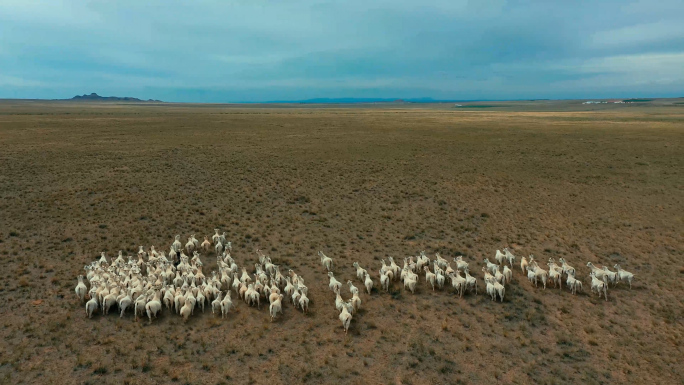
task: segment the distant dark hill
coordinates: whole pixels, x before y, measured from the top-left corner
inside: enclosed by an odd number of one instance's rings
[[[113,96],[107,97],[102,97],[95,93],[91,93],[90,95],[85,94],[83,95],[77,95],[68,100],[81,101],[118,101],[141,102],[162,102],[159,100],[152,100],[154,99],[142,100],[137,98],[131,97],[117,97]]]

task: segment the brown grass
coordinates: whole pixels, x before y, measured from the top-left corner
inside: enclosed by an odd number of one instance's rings
[[[270,383],[430,384],[488,382],[521,383],[682,383],[684,372],[682,282],[684,182],[684,116],[678,108],[626,109],[597,112],[474,112],[443,109],[253,108],[222,106],[155,106],[100,104],[0,103],[0,259],[6,275],[0,284],[1,318],[0,378],[6,383]],[[213,320],[210,314],[196,315],[187,323],[165,311],[152,325],[133,322],[132,313],[120,320],[116,311],[88,320],[73,293],[78,273],[102,251],[134,253],[141,244],[167,250],[174,234],[210,235],[216,226],[226,230],[240,264],[254,263],[254,248],[261,248],[308,279],[312,313],[306,316],[286,305],[284,315],[271,324],[267,313],[238,304],[227,320]],[[362,294],[362,311],[353,320],[348,337],[343,334],[316,250],[322,250],[335,259],[338,280],[355,279],[354,260],[376,275],[380,257],[402,258],[423,249],[449,258],[462,253],[474,265],[508,244],[520,255],[533,253],[540,259],[567,257],[585,281],[585,293],[575,297],[565,291],[533,289],[516,269],[504,303],[492,303],[483,295],[456,298],[450,290],[433,293],[421,279],[416,295],[406,294],[396,282],[389,293]],[[613,266],[616,262],[636,275],[634,290],[610,288],[608,303],[589,294],[586,261]],[[205,274],[215,268],[215,259],[205,255]]]

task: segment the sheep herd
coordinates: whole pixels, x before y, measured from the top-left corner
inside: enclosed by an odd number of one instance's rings
[[[90,290],[86,285],[83,275],[79,275],[75,293],[82,302],[88,297],[86,305],[86,314],[90,319],[97,309],[106,316],[115,304],[122,318],[128,309],[133,311],[135,319],[146,314],[150,322],[159,315],[163,308],[178,314],[186,321],[197,309],[204,312],[207,305],[211,306],[212,314],[220,313],[222,318],[226,317],[233,306],[231,289],[250,306],[260,308],[262,297],[269,300],[269,310],[272,321],[282,310],[283,291],[293,303],[294,307],[308,313],[308,291],[303,278],[290,269],[285,277],[270,258],[257,249],[258,262],[252,277],[245,267],[239,268],[230,254],[232,244],[217,230],[211,242],[207,236],[202,244],[192,235],[185,246],[181,247],[180,236],[176,236],[168,254],[156,251],[153,245],[147,252],[141,245],[137,254],[137,260],[131,255],[124,259],[122,250],[116,259],[107,260],[104,251],[99,259],[84,267]],[[213,270],[208,278],[203,272],[199,249],[209,253],[212,244],[217,254],[218,272]]]
[[[167,254],[152,247],[147,251],[140,245],[137,255],[124,257],[122,251],[109,261],[103,251],[99,259],[84,267],[85,276],[79,275],[75,292],[81,303],[88,299],[85,308],[87,317],[91,319],[96,310],[106,316],[115,305],[122,318],[127,311],[133,311],[135,319],[146,314],[150,323],[161,313],[163,308],[180,315],[185,322],[196,310],[204,312],[209,305],[214,316],[218,313],[225,318],[234,305],[231,298],[231,290],[249,306],[261,307],[262,301],[268,299],[271,322],[283,311],[283,299],[306,314],[309,308],[308,289],[302,276],[289,269],[285,276],[271,259],[260,250],[256,251],[258,260],[251,274],[245,266],[239,268],[231,254],[231,243],[215,228],[215,234],[200,243],[192,234],[183,247],[177,234]],[[418,255],[404,258],[401,269],[391,257],[382,260],[378,270],[380,289],[388,293],[392,281],[401,280],[404,290],[415,294],[420,274],[425,273],[425,284],[434,291],[443,289],[449,279],[454,292],[460,297],[467,293],[478,294],[478,279],[470,274],[469,263],[460,256],[453,258],[455,268],[437,252],[433,261],[423,251]],[[520,263],[521,271],[535,287],[542,285],[545,290],[548,282],[561,290],[563,279],[572,295],[583,290],[582,280],[576,277],[576,270],[563,258],[559,258],[560,265],[550,258],[545,271],[530,254],[529,258],[522,257]],[[502,252],[496,249],[493,263],[486,257],[482,269],[486,293],[493,301],[504,300],[507,285],[512,282],[515,256],[505,247]],[[341,293],[343,284],[334,277],[332,259],[319,250],[318,254],[329,279],[329,288],[336,296],[335,305],[346,334],[353,316],[359,309],[362,302],[359,290],[350,279],[346,282],[351,298],[345,301]],[[631,289],[634,275],[615,264],[616,271],[610,271],[606,265],[599,269],[589,261],[591,290],[607,300],[608,285],[626,281]],[[218,271],[212,271],[208,277],[203,273],[199,250],[208,253],[213,248],[216,254]],[[352,267],[369,296],[375,284],[369,272],[354,261]]]

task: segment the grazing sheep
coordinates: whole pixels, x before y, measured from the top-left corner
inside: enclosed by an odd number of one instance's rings
[[[220,237],[219,233],[219,229],[214,229],[215,233],[212,237],[212,242],[214,243],[218,242],[217,241]]]
[[[84,302],[86,293],[87,293],[87,288],[84,283],[83,280],[84,279],[83,275],[79,275],[78,278],[78,283],[76,287],[75,288],[75,292],[81,303]]]
[[[632,281],[634,277],[632,273],[622,269],[617,263],[614,267],[617,271],[618,279],[620,281],[626,281],[629,283],[630,291],[632,288]]]
[[[321,260],[321,263],[327,270],[329,273],[333,268],[333,260],[325,255],[322,251],[319,251],[318,254]]]
[[[205,235],[204,240],[201,245],[201,248],[207,253],[208,253],[211,245],[211,242],[210,242],[208,237],[206,236]]]

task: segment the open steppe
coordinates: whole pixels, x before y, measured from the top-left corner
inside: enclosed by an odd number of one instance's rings
[[[3,383],[177,384],[260,383],[440,384],[475,383],[682,384],[684,371],[684,106],[618,107],[595,111],[470,111],[437,106],[316,107],[16,102],[0,102],[0,260],[2,268],[0,287],[0,377]],[[239,303],[227,320],[196,313],[187,323],[167,310],[151,325],[112,313],[88,320],[73,291],[83,267],[102,252],[135,254],[139,245],[167,250],[175,234],[211,235],[215,226],[225,230],[233,244],[233,256],[240,265],[254,265],[256,247],[264,250],[278,263],[305,277],[312,302],[309,316],[286,305],[283,316],[271,323],[267,312]],[[376,275],[382,257],[402,258],[425,250],[432,259],[437,251],[448,259],[461,254],[475,267],[506,245],[518,256],[534,254],[540,262],[565,256],[585,283],[585,292],[574,296],[565,290],[533,288],[517,267],[503,303],[493,303],[483,293],[458,299],[450,290],[431,292],[422,277],[416,295],[404,292],[397,282],[389,293],[362,294],[362,308],[345,337],[316,251],[322,250],[333,259],[338,280],[355,279],[354,260]],[[612,267],[617,263],[635,274],[634,289],[622,284],[608,290],[608,303],[589,293],[587,261]],[[214,254],[203,255],[206,274],[217,267]],[[479,287],[484,287],[478,266]]]

